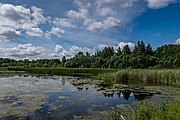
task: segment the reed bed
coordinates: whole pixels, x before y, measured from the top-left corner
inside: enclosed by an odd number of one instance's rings
[[[110,112],[109,116],[107,117],[110,118],[112,120],[180,120],[180,100],[175,100],[175,101],[168,103],[162,103],[159,105],[157,105],[147,102],[144,104],[139,104],[136,109],[132,110],[131,109],[129,114],[123,115],[122,111],[118,110]]]
[[[172,103],[168,104],[162,104],[158,106],[160,107],[155,107],[156,105],[147,104],[145,105],[140,105],[137,110],[134,110],[134,116],[135,120],[180,120],[180,100],[176,100],[178,101],[173,101]]]
[[[116,72],[112,73],[107,73],[99,74],[97,78],[103,80],[105,84],[107,84],[111,85],[115,83],[130,84],[142,84],[146,85],[161,84],[171,85],[180,86],[180,69],[163,69],[159,70],[153,69],[127,69],[123,70],[120,70]]]

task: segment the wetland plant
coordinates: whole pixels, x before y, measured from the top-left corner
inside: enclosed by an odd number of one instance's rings
[[[112,73],[106,73],[100,74],[98,75],[98,79],[100,79],[104,81],[105,84],[106,82],[108,86],[111,83],[131,84],[138,84],[151,85],[156,84],[160,85],[162,84],[171,85],[180,86],[180,70],[178,69],[165,69],[161,70],[151,69],[127,69],[123,70],[120,70],[116,72]]]

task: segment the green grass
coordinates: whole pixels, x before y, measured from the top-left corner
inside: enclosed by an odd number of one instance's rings
[[[137,110],[134,110],[134,116],[135,120],[180,120],[180,100],[178,100],[171,103],[166,105],[166,104],[159,105],[158,109],[156,105],[148,104],[144,105],[140,105]]]
[[[151,103],[147,102],[144,104],[139,104],[136,109],[130,111],[128,114],[124,115],[122,111],[118,110],[113,111],[109,113],[108,118],[110,118],[112,120],[123,120],[123,117],[126,120],[180,120],[180,100],[177,100],[170,103],[164,104],[163,103],[159,105],[155,105]]]
[[[0,67],[0,74],[14,74],[25,73],[21,71],[9,71],[8,68],[4,67]]]
[[[7,71],[9,69],[2,67],[0,67],[0,71]]]
[[[180,86],[180,69],[163,69],[159,70],[155,69],[123,69],[125,70],[120,70],[116,72],[112,73],[107,73],[99,74],[97,78],[103,80],[105,84],[113,85],[111,84],[115,83],[130,84],[141,84],[145,85],[162,84],[166,84],[171,85]]]
[[[86,75],[84,76],[98,75],[100,73],[111,73],[116,71],[118,70],[112,69],[104,69],[88,68],[46,68],[42,67],[44,68],[8,68],[8,70],[13,71],[25,71],[29,73],[38,74],[44,74],[59,75],[72,75],[77,76]]]
[[[110,86],[114,84],[114,83],[142,85],[154,85],[152,84],[159,85],[157,84],[162,85],[162,84],[171,85],[180,86],[180,69],[159,69],[161,70],[153,69],[123,69],[118,71],[115,69],[108,69],[88,68],[46,68],[42,67],[44,68],[8,68],[8,70],[13,71],[25,71],[29,73],[36,74],[44,74],[59,75],[63,75],[82,76],[94,76],[98,75],[98,79],[104,80],[102,84],[105,86]]]
[[[166,105],[165,103],[157,104],[150,102],[140,103],[134,108],[130,107],[126,108],[118,108],[111,111],[106,112],[101,115],[100,116],[89,119],[85,119],[85,120],[89,120],[93,119],[98,120],[180,120],[180,99],[169,102],[166,102]]]

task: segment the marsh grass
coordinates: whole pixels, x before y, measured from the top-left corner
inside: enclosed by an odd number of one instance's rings
[[[0,67],[0,71],[7,71],[9,69],[2,67]]]
[[[16,74],[25,73],[22,71],[9,71],[8,68],[4,67],[0,67],[0,75],[5,74]]]
[[[29,73],[38,74],[44,74],[59,75],[65,75],[80,76],[88,76],[97,75],[101,73],[111,73],[117,71],[116,69],[104,69],[88,68],[57,68],[59,67],[53,68],[54,67],[50,68],[46,68],[42,67],[43,68],[8,68],[8,70],[13,71],[25,71]]]
[[[111,120],[180,120],[180,100],[178,100],[168,103],[161,103],[160,105],[156,105],[146,101],[146,102],[142,104],[138,104],[136,108],[133,110],[132,108],[130,112],[125,115],[121,110],[116,110],[109,112],[108,117],[105,118],[109,118]]]
[[[180,120],[180,100],[177,100],[172,103],[168,104],[163,103],[157,107],[157,105],[153,105],[149,103],[147,103],[144,105],[139,105],[137,110],[134,110],[133,114],[135,114],[130,116],[134,116],[135,120]]]
[[[112,83],[130,84],[139,84],[150,85],[157,84],[161,85],[162,84],[171,85],[180,86],[180,69],[164,69],[160,70],[152,69],[127,69],[123,70],[120,70],[116,72],[112,73],[108,73],[100,74],[98,75],[98,79],[101,79],[105,81],[104,83],[107,83],[107,79]]]

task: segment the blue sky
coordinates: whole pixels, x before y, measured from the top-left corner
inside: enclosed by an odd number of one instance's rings
[[[128,44],[132,50],[134,45],[138,40],[142,40],[146,43],[150,43],[153,47],[153,49],[165,44],[176,44],[180,42],[180,4],[179,0],[15,0],[0,0],[0,57],[7,57],[17,59],[60,58],[63,56],[71,57],[75,54],[80,51],[86,52],[87,51],[92,54],[97,50],[101,49],[106,46],[112,46],[116,49],[119,45],[122,48]]]

